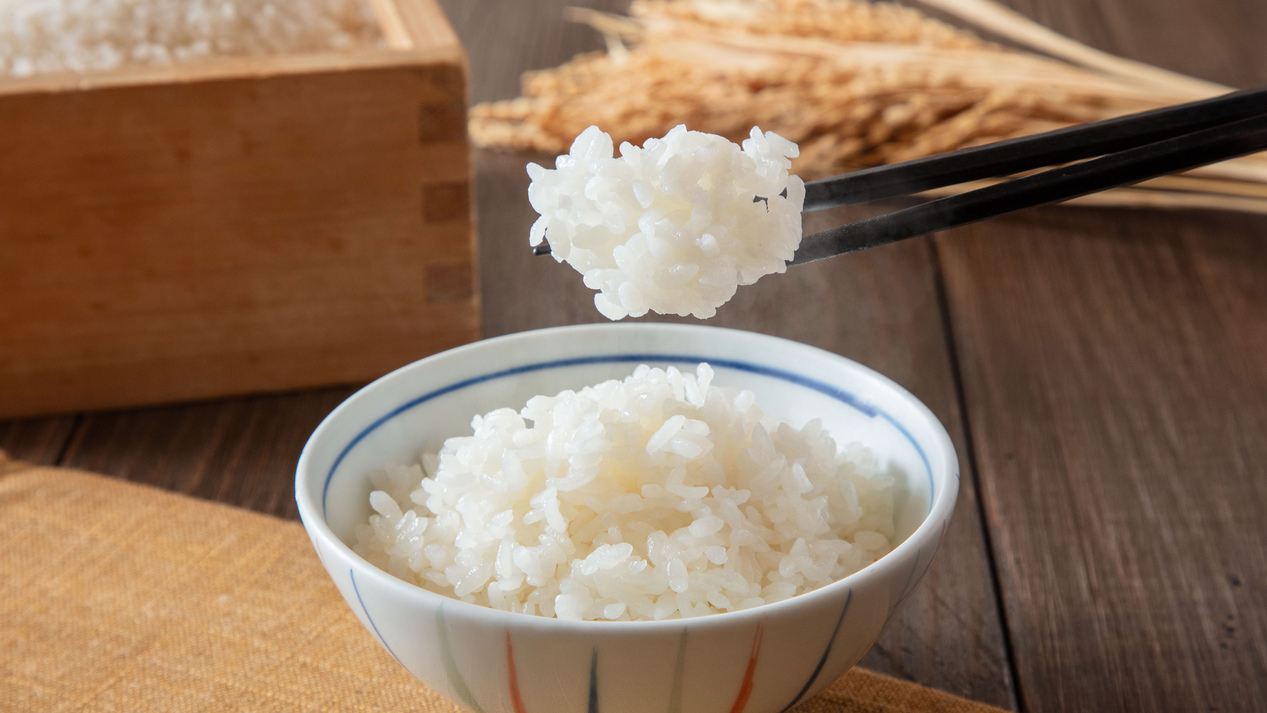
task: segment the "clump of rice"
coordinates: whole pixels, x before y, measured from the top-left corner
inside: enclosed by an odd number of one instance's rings
[[[534,396],[519,413],[506,407],[473,419],[473,436],[449,438],[438,454],[423,454],[420,464],[372,473],[371,520],[357,528],[357,553],[397,577],[442,595],[503,610],[576,620],[657,620],[739,610],[781,600],[821,587],[861,569],[889,551],[893,534],[893,479],[877,472],[873,453],[857,443],[840,449],[816,419],[799,429],[763,416],[751,391],[712,386],[712,369],[701,363],[695,375],[640,366],[628,377],[552,396]]]
[[[340,49],[377,42],[381,35],[372,13],[362,0],[0,0],[0,73],[26,77],[39,73],[112,69],[126,64],[159,65],[215,57],[265,55]]]
[[[552,255],[583,273],[586,286],[599,291],[594,301],[601,314],[613,320],[654,312],[709,318],[734,295],[738,285],[752,284],[764,275],[783,272],[800,241],[804,184],[787,170],[798,153],[797,144],[755,127],[741,147],[720,136],[687,130],[679,124],[661,139],[650,139],[640,148],[624,142],[615,158],[611,136],[591,125],[576,138],[568,154],[560,155],[553,170],[529,163],[529,200],[540,216],[529,232],[533,247],[548,239]]]

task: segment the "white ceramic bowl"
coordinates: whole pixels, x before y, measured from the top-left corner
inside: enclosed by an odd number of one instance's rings
[[[949,522],[958,489],[958,462],[947,432],[926,407],[889,379],[838,355],[778,338],[721,328],[660,324],[603,324],[547,329],[486,340],[426,358],[383,377],[353,395],[322,422],[304,448],[297,469],[296,494],[300,515],[325,568],[357,617],[390,654],[428,686],[472,710],[487,713],[762,713],[783,711],[828,685],[865,654],[898,604],[910,593],[928,566]],[[716,371],[714,383],[752,389],[765,413],[798,425],[818,416],[832,433],[867,444],[897,480],[898,547],[869,567],[824,588],[774,604],[693,619],[652,622],[572,622],[498,611],[445,598],[390,576],[351,552],[355,524],[368,520],[369,472],[389,462],[413,462],[422,447],[437,448],[447,436],[468,433],[471,416],[503,406],[521,407],[529,397],[627,376],[638,363],[693,369],[699,361],[708,361]]]

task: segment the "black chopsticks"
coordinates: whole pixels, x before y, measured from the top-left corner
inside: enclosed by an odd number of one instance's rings
[[[981,179],[998,177],[1039,168],[1078,161],[1145,145],[1267,113],[1267,87],[1239,91],[1204,100],[1162,108],[893,164],[866,169],[807,183],[804,208],[806,212],[906,195]]]
[[[1098,156],[1094,158],[805,236],[789,265],[797,265],[963,225],[1021,209],[1054,203],[1267,149],[1267,87],[1189,103],[852,173],[807,184],[806,211],[894,196],[1000,175],[994,171],[1013,172]]]
[[[1060,164],[1066,165],[805,236],[789,265],[797,265],[975,222],[1009,212],[1062,201],[1257,152],[1267,150],[1267,86],[1207,99],[860,171],[807,183],[804,212],[895,197],[987,178],[995,178]],[[549,254],[547,243],[534,248],[534,255]]]

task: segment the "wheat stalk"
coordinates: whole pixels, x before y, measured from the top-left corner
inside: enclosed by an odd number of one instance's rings
[[[595,26],[607,38],[608,52],[582,55],[557,68],[525,74],[521,98],[476,106],[471,110],[470,135],[478,146],[562,153],[579,132],[594,123],[616,139],[638,144],[679,124],[741,140],[754,124],[798,142],[802,150],[792,169],[807,180],[1120,115],[1221,93],[1224,87],[1102,53],[1065,38],[987,0],[924,0],[927,4],[1032,51],[995,44],[906,7],[853,0],[635,0],[628,18],[573,8],[567,17]],[[1108,192],[1082,201],[1099,205],[1202,206],[1262,212],[1267,204],[1267,157],[1257,155],[1206,167],[1179,177]]]

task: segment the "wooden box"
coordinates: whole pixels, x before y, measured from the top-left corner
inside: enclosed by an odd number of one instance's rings
[[[107,73],[0,79],[0,417],[94,409],[368,380],[425,355],[475,339],[479,333],[478,285],[465,122],[466,74],[463,49],[434,0],[373,0],[387,42],[347,53],[219,60],[193,65],[127,68]]]

